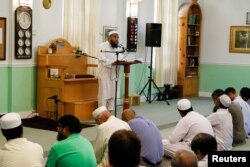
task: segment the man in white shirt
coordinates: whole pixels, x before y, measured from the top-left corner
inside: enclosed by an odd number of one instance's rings
[[[40,167],[44,166],[43,161],[43,150],[41,146],[39,144],[28,141],[27,139],[23,137],[23,129],[21,119],[19,114],[17,113],[7,113],[0,118],[0,123],[1,129],[3,134],[7,140],[7,141],[4,145],[4,146],[0,151],[0,166],[3,167]]]
[[[122,130],[123,129],[127,130],[131,130],[128,124],[120,119],[117,118],[110,113],[105,106],[102,106],[98,108],[92,113],[93,115],[93,117],[98,125],[99,125],[97,128],[97,135],[94,144],[94,149],[98,166],[99,167],[104,167],[107,165],[109,165],[108,160],[108,143],[110,138],[112,134],[118,130]]]
[[[213,136],[214,135],[212,127],[209,121],[202,115],[197,112],[193,111],[193,109],[191,103],[188,99],[182,99],[177,102],[177,108],[182,118],[180,119],[175,128],[167,140],[163,140],[164,149],[165,155],[172,158],[175,152],[180,149],[186,149],[190,150],[190,144],[195,135],[199,133],[207,133],[212,135]]]
[[[217,111],[209,115],[207,118],[211,124],[214,130],[215,136],[217,142],[218,148],[217,146],[218,151],[230,150],[232,149],[233,137],[233,126],[232,117],[228,110],[228,108],[231,104],[231,100],[228,96],[224,94],[217,98],[218,99],[214,102],[216,106],[217,110]]]
[[[121,60],[123,56],[124,55],[118,52],[122,52],[123,49],[118,47],[119,41],[119,35],[117,31],[110,31],[108,34],[108,41],[104,42],[99,45],[98,52],[98,76],[99,80],[98,101],[98,106],[106,106],[109,111],[114,110],[115,98],[115,92],[116,94],[115,87],[115,81],[119,82],[119,72],[120,74],[119,66],[112,65],[115,61],[120,60]],[[118,83],[117,87],[120,84]]]
[[[237,95],[236,90],[232,87],[228,87],[225,91],[225,92],[230,98],[233,102],[239,105],[240,105],[242,111],[244,123],[244,127],[246,135],[247,138],[249,134],[250,136],[250,107],[247,102],[242,99],[241,96]]]

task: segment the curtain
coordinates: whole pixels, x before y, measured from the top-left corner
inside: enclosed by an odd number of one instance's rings
[[[64,0],[64,18],[63,37],[69,41],[73,46],[78,46],[82,51],[88,55],[93,57],[97,57],[96,52],[97,54],[98,38],[99,30],[99,16],[100,6],[101,0]],[[97,60],[93,58],[89,57],[88,58],[88,64],[97,64]],[[88,69],[88,73],[95,75],[96,75],[96,68],[90,67]]]
[[[178,1],[176,0],[156,0],[156,22],[162,23],[162,36],[161,47],[155,49],[155,74],[156,72],[155,78],[157,85],[161,87],[165,84],[174,84],[174,86],[177,82],[177,69],[178,53],[177,51],[178,43],[177,39],[178,35]]]

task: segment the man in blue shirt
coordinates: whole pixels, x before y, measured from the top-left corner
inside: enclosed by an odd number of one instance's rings
[[[138,137],[140,138],[141,142],[141,165],[148,166],[146,167],[160,166],[164,153],[162,141],[162,138],[156,125],[150,120],[141,116],[136,115],[136,113],[131,109],[127,109],[123,111],[122,115],[122,119],[128,123],[133,132],[135,132]]]

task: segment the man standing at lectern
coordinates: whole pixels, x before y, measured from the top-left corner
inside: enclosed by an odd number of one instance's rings
[[[99,45],[98,54],[98,76],[99,80],[98,101],[98,106],[106,106],[109,111],[115,109],[115,93],[116,95],[115,86],[115,81],[118,80],[119,82],[119,65],[116,69],[116,66],[111,64],[118,60],[119,60],[123,57],[122,54],[119,54],[119,51],[121,51],[121,48],[119,48],[119,35],[117,31],[110,31],[108,34],[108,41],[104,42]]]

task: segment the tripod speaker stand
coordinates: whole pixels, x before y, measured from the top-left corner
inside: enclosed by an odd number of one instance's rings
[[[152,99],[151,100],[152,90],[152,83],[157,90],[159,94],[160,93],[161,95],[161,91],[160,90],[152,78],[152,61],[153,51],[153,47],[151,47],[151,55],[150,66],[148,67],[150,70],[150,75],[149,75],[147,83],[145,85],[139,94],[141,95],[142,93],[146,96],[146,100],[150,103],[155,100],[156,96]],[[148,89],[147,96],[144,92],[144,90],[145,90],[148,85]]]

